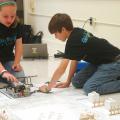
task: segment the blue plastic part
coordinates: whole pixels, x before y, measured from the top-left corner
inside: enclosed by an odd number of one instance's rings
[[[78,63],[77,67],[76,72],[78,72],[89,64],[88,62],[82,60]]]

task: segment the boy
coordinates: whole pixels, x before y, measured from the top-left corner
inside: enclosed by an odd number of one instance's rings
[[[20,64],[20,61],[22,53],[22,35],[20,29],[20,25],[17,23],[16,18],[16,11],[17,9],[16,2],[15,2],[12,0],[0,0],[0,82],[10,83],[13,82],[17,82],[19,81],[15,78],[19,77],[24,76],[24,72]],[[13,50],[15,46],[15,56]]]
[[[120,72],[120,60],[119,56],[120,54],[120,50],[111,44],[106,40],[102,38],[98,38],[93,35],[85,30],[80,28],[74,28],[70,17],[66,14],[63,14],[59,13],[55,15],[54,15],[50,21],[48,28],[50,33],[55,35],[55,39],[56,38],[62,41],[66,41],[67,38],[67,40],[65,48],[64,58],[61,62],[61,63],[57,69],[54,73],[50,83],[39,88],[43,92],[45,92],[45,90],[49,90],[54,87],[58,87],[62,88],[69,87],[69,86],[72,80],[72,82],[73,86],[77,88],[83,88],[86,93],[87,94],[93,91],[95,91],[100,94],[105,94],[117,92],[120,92],[120,78],[119,80]],[[56,83],[65,71],[69,62],[70,61],[71,61],[71,63],[67,81],[56,84]],[[77,63],[77,61],[79,61],[82,60],[89,62],[90,64],[88,65],[83,69],[79,72],[75,74]]]

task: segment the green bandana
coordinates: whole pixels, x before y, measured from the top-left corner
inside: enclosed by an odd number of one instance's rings
[[[4,2],[0,3],[0,6],[9,5],[16,5],[16,2],[12,1],[6,1],[8,2]]]

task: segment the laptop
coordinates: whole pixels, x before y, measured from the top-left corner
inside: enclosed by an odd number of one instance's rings
[[[47,59],[48,57],[48,53],[47,44],[45,43],[39,44],[41,43],[36,43],[38,44],[23,44],[23,58],[40,58]]]

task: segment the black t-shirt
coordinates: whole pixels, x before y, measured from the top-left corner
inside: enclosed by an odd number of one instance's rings
[[[80,60],[84,60],[90,63],[98,65],[100,64],[104,64],[109,63],[114,61],[115,57],[119,54],[120,54],[120,50],[114,46],[110,44],[107,40],[100,38],[98,38],[94,36],[90,33],[84,30],[85,29],[78,28],[74,28],[67,41],[65,49],[65,53],[64,58],[71,59],[71,60],[75,60],[79,61]]]
[[[15,45],[16,39],[20,38],[22,37],[21,30],[21,25],[19,24],[15,25],[17,26],[11,25],[10,27],[6,27],[6,26],[0,23],[0,62],[3,62],[1,63],[9,61],[14,60],[14,55],[13,50]]]

